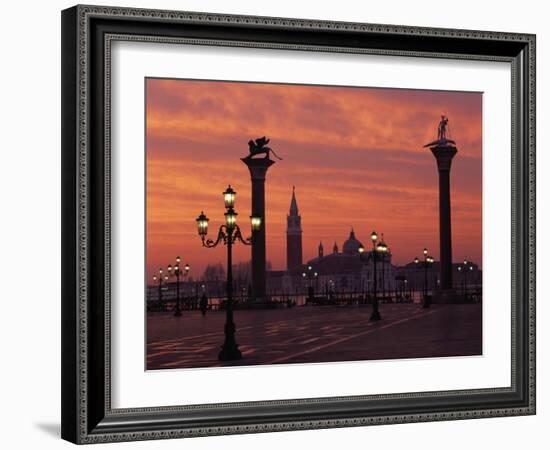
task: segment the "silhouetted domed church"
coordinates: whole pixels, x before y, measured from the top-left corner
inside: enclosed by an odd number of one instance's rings
[[[343,247],[343,252],[344,254],[353,255],[358,255],[360,246],[361,247],[363,247],[362,243],[358,240],[356,239],[354,230],[352,228],[348,239],[344,242]]]
[[[302,236],[301,217],[299,212],[295,189],[293,188],[287,223],[287,270],[283,282],[283,288],[291,292],[304,283],[303,272],[308,271],[315,274],[316,282],[322,286],[329,285],[334,288],[343,289],[363,289],[372,277],[372,263],[368,248],[365,253],[363,262],[360,257],[359,248],[363,246],[362,242],[357,239],[354,229],[351,229],[348,238],[344,241],[340,253],[338,243],[334,242],[331,253],[325,254],[323,243],[319,243],[317,257],[310,259],[304,264],[302,260]],[[392,284],[392,275],[391,252],[386,252],[385,257],[385,277],[382,276],[382,266],[377,270],[377,277],[384,278],[387,285]]]
[[[338,245],[335,241],[331,253],[327,254],[324,253],[324,247],[321,241],[318,248],[318,257],[306,261],[306,266],[311,266],[313,271],[317,273],[319,277],[324,277],[328,276],[333,278],[332,282],[336,283],[335,279],[342,279],[342,286],[352,286],[358,283],[360,279],[361,272],[365,270],[365,264],[360,260],[359,248],[363,245],[356,237],[353,228],[348,237],[344,242],[340,253]],[[390,264],[390,258],[387,256],[386,263]]]

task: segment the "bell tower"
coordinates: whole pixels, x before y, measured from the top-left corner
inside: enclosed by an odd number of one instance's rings
[[[287,216],[287,271],[302,267],[302,240],[301,217],[299,214],[295,193],[295,187],[293,186],[292,196],[289,213]]]

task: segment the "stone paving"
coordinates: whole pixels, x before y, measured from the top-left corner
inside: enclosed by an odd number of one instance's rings
[[[376,322],[369,321],[371,307],[367,305],[357,306],[319,306],[269,310],[235,310],[236,336],[243,358],[235,362],[219,362],[217,356],[224,339],[223,330],[225,311],[208,312],[204,318],[199,311],[183,311],[182,317],[174,317],[172,313],[149,313],[147,319],[147,370],[235,365],[278,364],[431,357],[478,355],[482,354],[482,305],[433,305],[428,309],[422,309],[418,304],[381,304],[380,309],[383,320]]]

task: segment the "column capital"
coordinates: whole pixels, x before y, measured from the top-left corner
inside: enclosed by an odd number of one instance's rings
[[[269,167],[276,162],[268,158],[252,158],[249,154],[249,156],[240,159],[247,165],[250,172],[251,178],[253,180],[265,180],[267,171]]]
[[[453,145],[446,144],[448,145],[438,145],[430,147],[432,153],[436,159],[439,172],[440,171],[450,171],[453,157],[457,154],[457,148]]]

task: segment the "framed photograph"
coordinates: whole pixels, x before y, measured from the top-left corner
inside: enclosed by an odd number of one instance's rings
[[[62,12],[62,437],[76,444],[535,414],[535,35],[91,6],[76,6]]]

